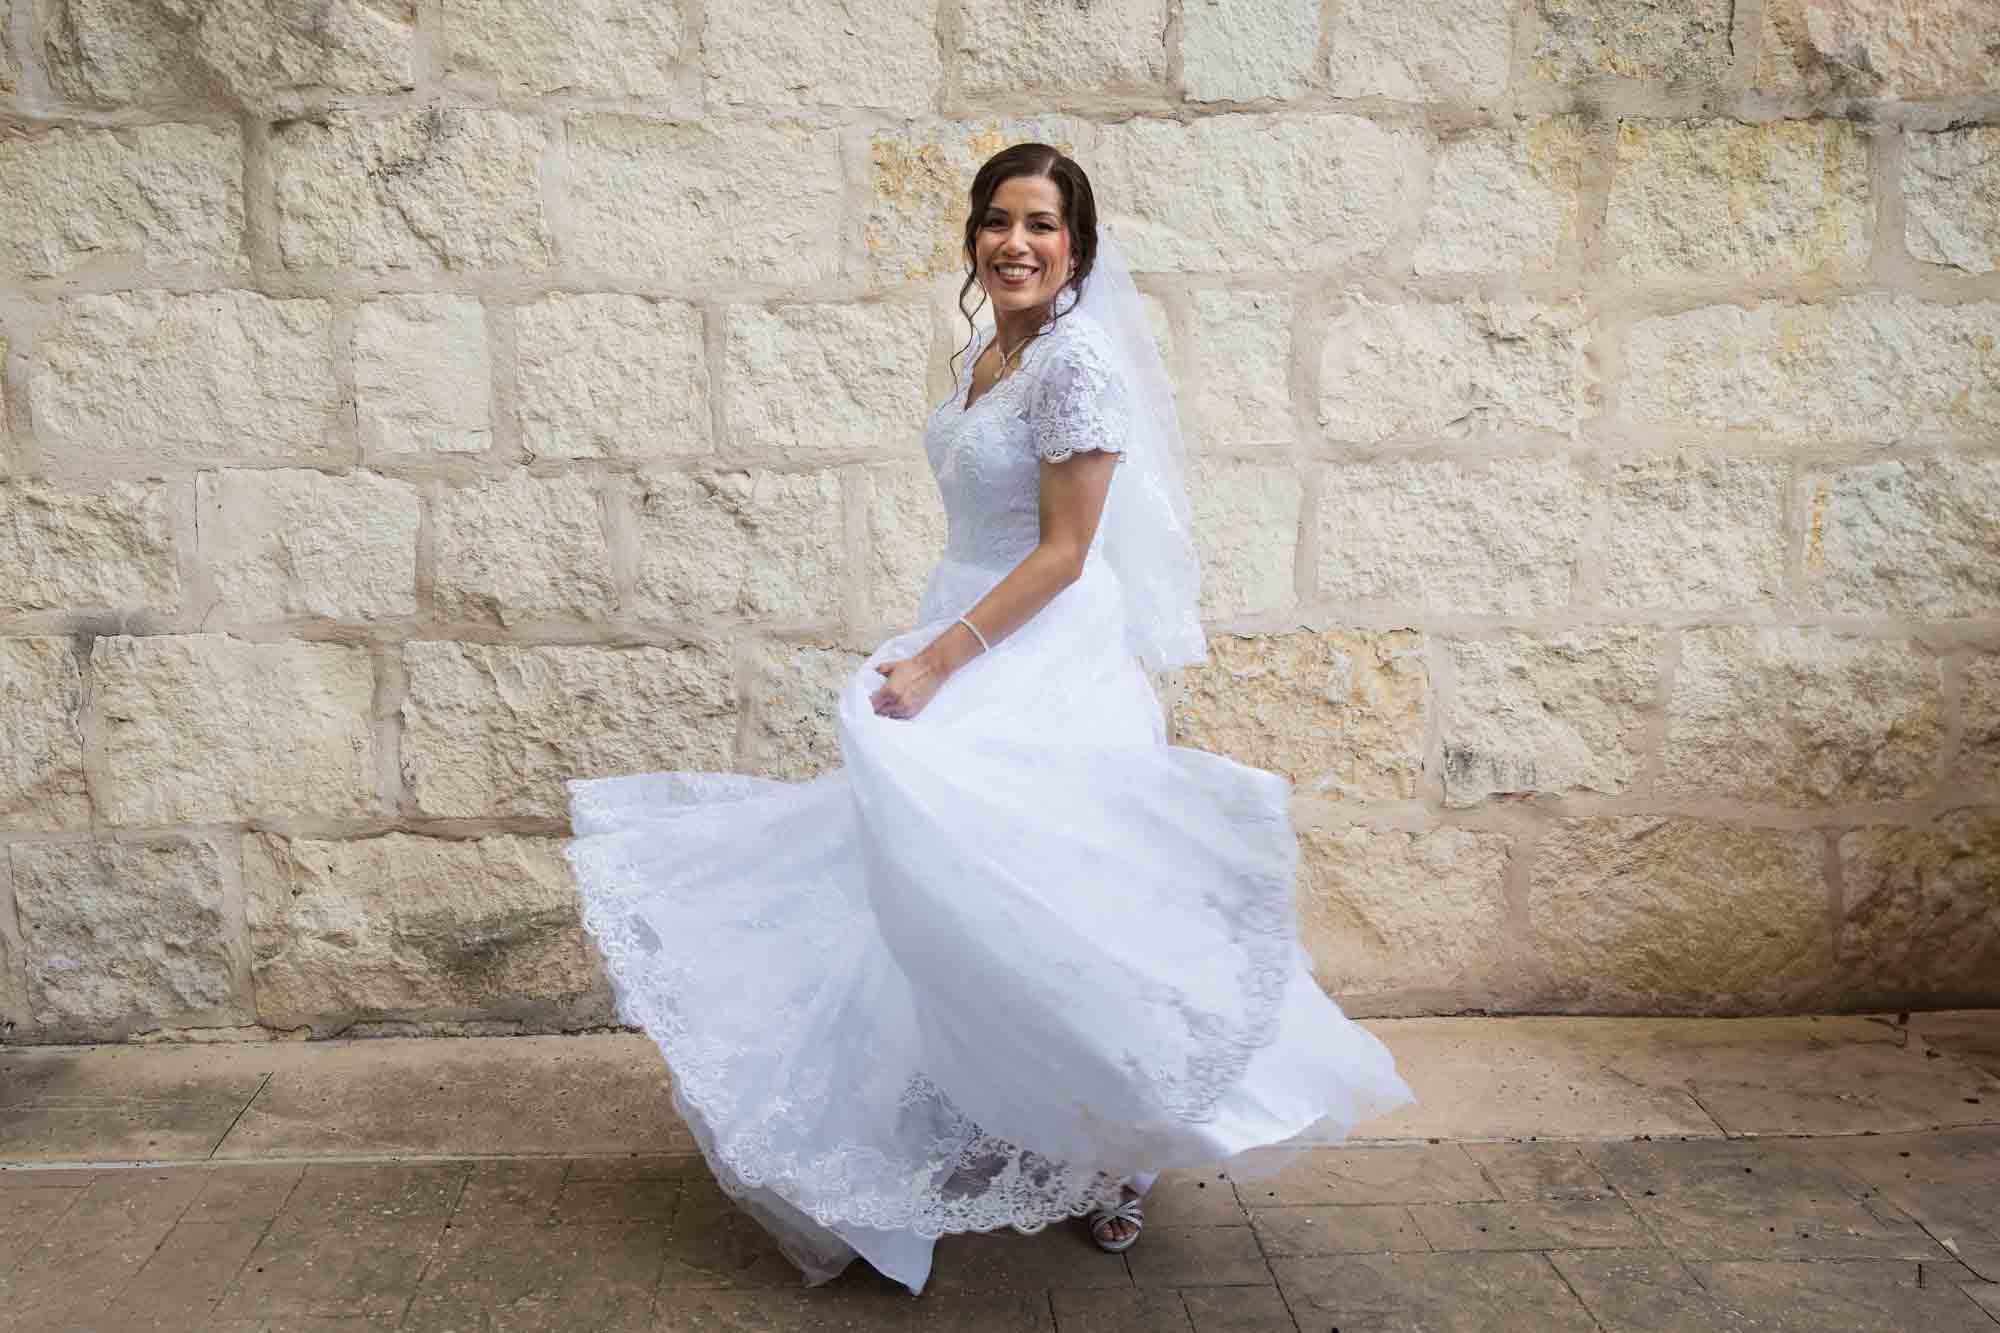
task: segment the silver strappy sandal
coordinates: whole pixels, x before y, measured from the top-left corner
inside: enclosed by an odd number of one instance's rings
[[[1135,1196],[1122,1199],[1117,1205],[1090,1214],[1088,1224],[1091,1237],[1099,1249],[1115,1253],[1129,1249],[1138,1239],[1144,1223],[1141,1198]],[[1122,1221],[1131,1224],[1131,1231],[1122,1238],[1114,1238],[1110,1233],[1110,1224],[1115,1221]]]

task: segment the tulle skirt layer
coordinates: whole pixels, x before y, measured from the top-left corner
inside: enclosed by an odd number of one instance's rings
[[[1115,1200],[1121,1176],[1165,1167],[1243,1163],[1247,1154],[1340,1139],[1355,1123],[1409,1100],[1388,1052],[1317,990],[1299,946],[1292,897],[1296,854],[1283,778],[1167,742],[1150,683],[1121,646],[1117,587],[1095,565],[1024,628],[960,670],[914,720],[878,719],[867,702],[881,678],[872,665],[917,652],[999,578],[1000,571],[944,562],[931,577],[921,626],[882,645],[843,687],[836,712],[845,766],[802,785],[714,773],[652,773],[572,782],[570,860],[623,1017],[657,1041],[673,1074],[673,1097],[723,1185],[776,1236],[812,1281],[831,1276],[856,1255],[920,1291],[937,1235],[1010,1226],[1028,1231]]]

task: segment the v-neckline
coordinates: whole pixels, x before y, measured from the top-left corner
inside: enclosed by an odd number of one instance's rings
[[[991,342],[983,341],[978,344],[968,365],[965,388],[961,393],[955,395],[959,403],[958,417],[962,418],[968,415],[980,404],[984,402],[1005,383],[1023,373],[1028,350],[1024,349],[1012,375],[1003,375],[997,378],[975,399],[970,398],[976,371],[977,362],[990,345],[997,343],[997,329]],[[1030,344],[1039,340],[1039,336],[1032,336],[1027,340]]]

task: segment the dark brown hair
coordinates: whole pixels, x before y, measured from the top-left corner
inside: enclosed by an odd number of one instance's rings
[[[976,239],[997,188],[1008,179],[1035,175],[1054,181],[1062,200],[1063,221],[1068,229],[1075,266],[1064,287],[1079,289],[1093,267],[1098,245],[1096,204],[1090,181],[1080,165],[1052,145],[1029,142],[1007,147],[988,159],[976,173],[969,192],[969,210],[964,226],[963,251],[968,268],[957,302],[970,328],[986,297],[982,291],[980,304],[967,309],[966,297],[977,286]],[[952,360],[970,350],[973,333]]]

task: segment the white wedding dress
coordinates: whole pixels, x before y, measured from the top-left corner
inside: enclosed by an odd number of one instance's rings
[[[1016,632],[966,664],[913,720],[881,719],[869,707],[879,663],[915,654],[969,609],[1038,544],[1039,459],[1121,447],[1126,404],[1100,326],[1074,310],[1028,347],[1016,371],[964,408],[974,343],[954,395],[930,417],[924,443],[948,513],[948,544],[923,593],[917,627],[884,643],[839,694],[836,723],[845,766],[801,785],[719,773],[655,773],[572,781],[570,860],[623,1017],[657,1041],[673,1074],[673,1098],[721,1183],[815,1282],[833,1276],[856,1255],[920,1292],[937,1235],[1006,1226],[1029,1231],[1117,1199],[1119,1177],[1163,1168],[1243,1162],[1252,1150],[1326,1142],[1410,1098],[1388,1052],[1317,989],[1297,940],[1288,782],[1216,755],[1169,745],[1149,678],[1126,647],[1118,581],[1095,542],[1081,577]]]

